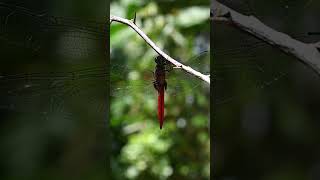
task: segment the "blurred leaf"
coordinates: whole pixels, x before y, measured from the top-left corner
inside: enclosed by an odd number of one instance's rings
[[[125,17],[126,13],[125,9],[120,5],[116,2],[112,2],[110,6],[111,7],[110,10],[110,14],[121,17]]]
[[[192,122],[191,120],[193,126],[196,127],[200,128],[202,127],[206,127],[207,125],[208,117],[206,116],[200,115],[196,115],[198,116],[195,116],[192,118]]]
[[[132,29],[127,27],[121,24],[121,26],[124,26],[124,28],[123,29],[119,29],[115,32],[112,32],[110,40],[110,46],[112,46],[114,48],[121,46],[125,43],[126,39],[130,38],[131,37],[136,34],[135,33],[133,29],[132,31]]]
[[[209,16],[210,9],[206,7],[189,7],[191,8],[187,8],[179,12],[178,16],[176,17],[177,25],[183,27],[188,27],[203,23],[204,22],[208,20]]]

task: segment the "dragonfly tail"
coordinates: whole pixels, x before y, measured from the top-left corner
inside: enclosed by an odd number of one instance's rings
[[[160,88],[160,89],[158,93],[158,118],[160,126],[160,129],[162,129],[164,118],[164,87]]]

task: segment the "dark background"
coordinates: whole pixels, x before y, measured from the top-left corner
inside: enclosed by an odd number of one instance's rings
[[[303,180],[307,179],[314,180],[320,178],[319,129],[320,122],[319,103],[320,78],[315,72],[295,58],[285,54],[278,50],[229,25],[213,23],[212,27],[213,35],[211,41],[213,57],[214,101],[214,123],[212,123],[213,142],[215,150],[213,157],[214,162],[213,166],[215,179],[247,179],[280,180],[291,179]],[[297,1],[219,1],[224,4],[242,13],[255,16],[264,23],[277,30],[286,33],[295,38],[310,43],[318,41],[320,36],[308,36],[307,31],[320,31],[319,14],[319,1]]]
[[[65,1],[0,1],[0,123],[0,179],[107,179],[107,139],[106,132],[107,124],[108,80],[107,76],[108,60],[106,23],[108,15],[108,2],[104,0],[88,1],[69,0]]]

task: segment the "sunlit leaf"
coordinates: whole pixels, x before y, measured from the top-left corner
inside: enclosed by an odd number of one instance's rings
[[[199,24],[203,23],[203,22],[208,20],[210,14],[210,9],[206,7],[191,7],[180,11],[176,19],[177,21],[177,25],[183,27],[188,27]]]

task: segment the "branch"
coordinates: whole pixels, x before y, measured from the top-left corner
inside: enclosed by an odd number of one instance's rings
[[[288,54],[292,55],[297,58],[302,62],[312,68],[320,76],[320,42],[316,43],[305,43],[292,38],[286,34],[277,31],[271,28],[264,24],[256,18],[252,16],[243,15],[237,12],[222,4],[215,0],[213,0],[211,10],[212,20],[216,22],[224,22],[229,23],[242,30],[278,48],[284,52]]]
[[[177,68],[183,69],[185,71],[208,83],[209,85],[210,83],[210,75],[206,75],[199,72],[188,66],[184,65],[176,60],[172,58],[164,52],[158,47],[155,44],[142,30],[140,30],[138,26],[137,26],[130,20],[115,16],[111,15],[110,16],[110,23],[114,22],[113,21],[122,23],[129,26],[130,27],[138,33],[146,42],[148,44],[160,55],[163,57]]]

